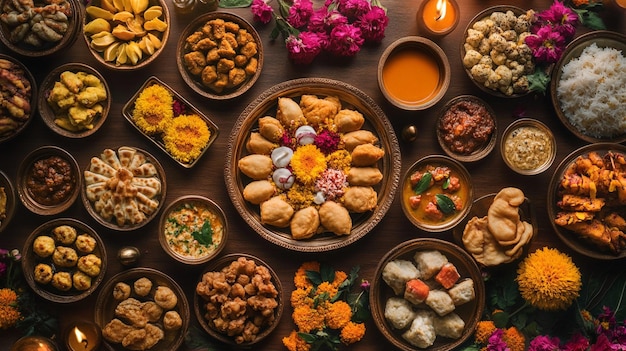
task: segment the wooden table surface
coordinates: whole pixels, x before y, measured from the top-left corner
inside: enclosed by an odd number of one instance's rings
[[[436,139],[434,123],[436,114],[446,100],[461,94],[474,94],[488,101],[497,112],[499,133],[513,120],[514,110],[525,109],[528,116],[542,121],[552,129],[557,138],[558,149],[556,160],[550,169],[538,176],[521,176],[508,169],[496,148],[485,160],[467,166],[472,176],[476,197],[495,192],[505,186],[516,186],[523,190],[535,206],[539,224],[539,232],[532,244],[532,249],[547,246],[556,247],[571,255],[577,263],[599,266],[603,263],[586,260],[564,246],[553,232],[546,210],[546,193],[551,174],[562,159],[573,150],[585,144],[566,130],[555,115],[549,96],[533,95],[517,99],[494,98],[482,92],[471,83],[462,68],[459,49],[465,26],[476,13],[489,6],[505,4],[542,10],[549,6],[550,1],[492,0],[459,0],[461,16],[458,26],[451,34],[435,40],[449,57],[452,74],[450,86],[442,101],[425,111],[413,112],[399,110],[387,102],[379,89],[376,77],[378,60],[385,47],[400,37],[419,34],[415,18],[419,0],[382,0],[390,19],[385,38],[380,45],[363,47],[356,57],[349,60],[321,59],[306,67],[298,67],[289,63],[283,41],[271,42],[269,37],[272,26],[256,25],[264,44],[265,64],[259,80],[246,94],[228,102],[208,101],[186,86],[176,68],[175,52],[179,35],[187,23],[204,9],[188,15],[177,14],[169,3],[172,21],[171,34],[163,53],[150,65],[135,72],[113,72],[102,67],[91,55],[82,36],[68,50],[47,59],[23,59],[39,84],[51,69],[66,62],[84,62],[98,69],[109,82],[113,99],[110,115],[102,128],[96,134],[81,140],[66,139],[51,132],[38,116],[19,137],[0,145],[0,167],[14,182],[20,160],[28,153],[41,145],[58,145],[72,153],[82,167],[103,149],[129,145],[145,149],[157,157],[165,169],[168,185],[166,203],[181,195],[198,194],[214,199],[226,212],[231,233],[223,254],[241,252],[253,254],[263,259],[278,272],[284,288],[283,297],[288,300],[293,287],[293,274],[302,262],[310,260],[326,261],[337,269],[348,271],[355,265],[360,265],[362,278],[371,280],[378,262],[387,251],[406,240],[422,237],[434,237],[452,241],[451,232],[435,234],[419,231],[405,217],[401,209],[398,192],[386,216],[370,233],[349,247],[326,253],[305,253],[293,252],[268,242],[251,229],[239,215],[228,196],[224,180],[224,168],[228,137],[235,121],[247,105],[260,94],[277,83],[301,77],[326,77],[346,82],[362,90],[378,103],[391,122],[398,138],[403,127],[413,124],[419,129],[419,136],[415,142],[400,142],[403,174],[409,165],[423,156],[442,153]],[[194,168],[184,170],[126,122],[121,114],[122,107],[145,81],[153,75],[164,81],[217,123],[221,131],[218,139]],[[22,248],[25,238],[40,224],[57,217],[72,217],[83,221],[96,229],[104,240],[108,255],[108,267],[105,280],[125,269],[115,257],[121,247],[129,245],[138,247],[142,254],[139,265],[158,269],[174,278],[186,292],[190,303],[202,267],[189,267],[178,263],[164,253],[157,240],[157,220],[134,232],[114,232],[103,227],[90,217],[79,199],[70,209],[60,215],[49,217],[34,215],[20,204],[15,216],[6,231],[0,234],[0,248]],[[93,318],[96,294],[78,303],[57,306],[62,330],[70,321]],[[292,310],[287,303],[279,328],[258,348],[264,350],[283,350],[281,339],[295,327],[290,317]],[[356,350],[378,350],[391,347],[370,319],[364,340],[350,348]],[[610,30],[626,33],[626,10],[614,9],[603,14]],[[0,350],[7,350],[18,335],[11,332],[0,331]],[[228,10],[252,21],[250,8]],[[198,326],[197,321],[192,316],[191,325]],[[10,54],[4,47],[0,52]]]

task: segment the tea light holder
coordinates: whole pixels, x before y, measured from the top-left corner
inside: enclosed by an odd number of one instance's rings
[[[58,348],[55,342],[48,338],[40,336],[25,336],[16,341],[11,347],[10,351],[58,351]]]
[[[428,33],[433,36],[443,36],[448,34],[454,30],[458,24],[460,15],[459,6],[455,0],[423,0],[417,12],[417,20],[419,27]]]
[[[82,321],[78,321],[70,325],[65,335],[65,343],[68,351],[97,351],[100,345],[102,337],[101,328],[96,324],[92,322]]]

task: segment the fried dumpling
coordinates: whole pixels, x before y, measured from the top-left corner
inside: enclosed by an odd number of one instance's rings
[[[253,181],[246,185],[243,191],[243,195],[244,199],[253,204],[257,205],[265,201],[270,199],[274,194],[276,190],[274,186],[270,181],[266,180],[256,180],[258,181]]]
[[[349,235],[352,228],[352,221],[349,213],[347,209],[338,203],[333,201],[327,201],[319,207],[319,212],[320,222],[323,227],[332,232],[338,235]]]
[[[247,176],[253,179],[258,180],[267,179],[271,172],[273,167],[272,161],[270,157],[266,155],[254,154],[245,156],[238,161],[238,166],[241,172]]]
[[[360,130],[363,125],[365,120],[362,114],[356,110],[344,109],[339,111],[335,117],[335,124],[338,132],[345,133]]]
[[[292,98],[278,97],[278,107],[276,117],[280,122],[283,126],[290,127],[296,127],[305,124],[306,120],[300,107]]]
[[[279,145],[269,140],[257,132],[252,132],[246,144],[246,149],[249,153],[254,154],[260,154],[269,155],[272,151],[274,149]]]
[[[379,183],[383,179],[383,175],[381,171],[376,167],[351,167],[347,175],[347,180],[350,185],[357,186],[372,186]]]
[[[266,116],[259,119],[259,133],[264,137],[269,140],[273,142],[278,142],[284,133],[284,128],[280,122],[280,121],[273,117],[269,116]]]
[[[377,194],[375,190],[371,187],[353,186],[348,188],[344,195],[344,206],[350,211],[360,213],[365,212],[371,210],[376,207],[377,201]]]
[[[370,144],[363,144],[355,147],[351,153],[352,161],[352,165],[357,166],[370,166],[374,164],[384,156],[384,150],[374,145]]]
[[[318,210],[314,207],[310,206],[297,211],[294,214],[292,220],[291,218],[290,226],[292,237],[297,240],[310,238],[316,233],[320,223],[319,215]]]
[[[309,125],[316,126],[325,121],[335,116],[341,108],[341,103],[337,96],[328,96],[322,99],[321,99],[315,95],[308,95],[306,94],[301,96],[300,102],[300,106],[305,117]]]
[[[356,130],[358,131],[349,132],[344,134],[341,139],[344,145],[345,149],[351,152],[356,146],[364,144],[375,144],[378,142],[378,138],[370,131],[366,130]]]
[[[293,207],[279,196],[275,196],[270,199],[260,204],[260,209],[261,221],[263,224],[272,225],[278,227],[285,227],[289,226],[292,217],[294,213]]]

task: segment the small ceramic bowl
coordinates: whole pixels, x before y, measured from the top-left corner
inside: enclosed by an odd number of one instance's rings
[[[529,118],[521,118],[511,123],[503,132],[500,142],[500,152],[503,160],[508,167],[519,174],[526,175],[534,175],[542,173],[551,166],[556,156],[557,147],[555,138],[549,127],[537,120]]]
[[[253,261],[257,266],[263,266],[267,268],[271,277],[270,281],[274,286],[277,292],[276,300],[277,304],[273,311],[274,315],[270,320],[269,325],[263,325],[253,341],[249,341],[235,342],[236,336],[230,336],[217,330],[212,320],[206,320],[207,312],[206,310],[207,300],[196,291],[194,295],[194,308],[196,317],[201,327],[205,331],[212,337],[232,347],[240,349],[254,349],[273,332],[280,322],[284,307],[284,302],[282,296],[282,286],[279,277],[272,268],[259,258],[252,255],[241,253],[233,253],[221,257],[208,263],[199,279],[198,286],[204,283],[204,275],[210,272],[217,272],[228,269],[231,264],[235,264],[238,260]],[[248,316],[247,318],[253,318],[253,316]],[[223,305],[219,302],[218,305]]]
[[[17,206],[16,199],[15,189],[12,182],[6,174],[2,171],[0,171],[0,234],[6,229],[14,215]]]
[[[163,211],[160,218],[159,233],[159,241],[164,251],[179,262],[193,265],[202,264],[216,257],[226,245],[228,234],[228,226],[225,214],[219,205],[206,197],[195,195],[186,195],[178,198],[171,202]]]
[[[93,293],[105,277],[107,266],[107,256],[105,246],[98,233],[86,224],[78,220],[69,218],[58,218],[47,222],[36,228],[26,240],[23,249],[22,267],[27,282],[36,293],[49,301],[61,303],[72,303],[84,299]],[[58,288],[64,286],[67,290]]]
[[[440,239],[421,238],[406,241],[391,249],[378,263],[369,293],[371,311],[374,322],[385,338],[397,348],[404,351],[426,350],[431,351],[446,351],[456,349],[473,335],[477,323],[481,320],[485,302],[485,288],[480,269],[470,255],[456,245]],[[404,289],[398,295],[391,286],[405,286],[406,281],[395,276],[409,276],[385,269],[391,261],[402,260],[408,265],[412,264],[417,271],[418,262],[415,258],[418,252],[420,263],[433,252],[438,252],[437,257],[444,256],[448,263],[452,263],[459,274],[459,278],[454,286],[448,289],[443,286],[432,277],[424,281],[430,288],[428,296],[448,295],[450,301],[454,297],[457,302],[449,313],[442,317],[431,308],[428,299],[417,307],[403,297]],[[387,305],[392,298],[397,312],[406,311],[408,315],[412,313],[421,313],[419,317],[408,321],[408,325],[404,326],[399,322],[399,318],[391,317],[394,312],[385,313]],[[433,324],[445,325],[448,336],[436,335]],[[436,275],[441,266],[433,266],[430,270]],[[439,298],[439,308],[446,305],[445,299]],[[465,299],[458,299],[460,290],[465,292]],[[423,333],[412,331],[411,324]],[[434,340],[428,340],[426,335],[435,335]],[[439,311],[449,311],[450,307]],[[451,329],[449,325],[457,325]]]
[[[442,155],[430,155],[420,159],[411,165],[405,174],[402,182],[401,203],[404,214],[416,227],[429,232],[442,232],[453,228],[466,217],[472,206],[474,190],[470,174],[466,168],[458,161],[450,157]]]
[[[43,146],[34,150],[27,155],[19,166],[17,177],[17,188],[20,199],[24,206],[34,213],[41,215],[55,215],[68,209],[75,201],[79,194],[82,182],[82,176],[76,159],[67,151],[57,146]],[[52,170],[55,174],[55,178],[59,173],[64,175],[62,180],[56,179],[52,188],[49,182],[52,176]],[[42,169],[47,171],[42,178]]]
[[[497,135],[497,120],[495,112],[483,99],[470,95],[460,95],[447,102],[441,110],[437,125],[437,139],[444,152],[449,156],[461,162],[471,162],[478,161],[489,155],[496,145]],[[459,128],[463,128],[460,134]]]
[[[179,38],[176,53],[178,69],[185,83],[201,96],[214,100],[228,100],[242,95],[254,85],[261,73],[264,61],[262,40],[254,27],[242,17],[233,13],[221,11],[213,11],[200,15],[187,25]],[[249,34],[246,44],[234,46],[224,43],[225,47],[229,47],[236,53],[236,57],[232,60],[225,56],[216,55],[213,59],[215,63],[202,67],[189,65],[193,60],[187,58],[194,55],[199,55],[204,60],[210,49],[196,46],[193,41],[201,40],[195,34],[206,25],[210,25],[217,20],[221,20],[231,24],[225,29],[227,33],[238,34],[232,30],[237,28],[245,30]],[[214,67],[214,76],[209,79],[204,76],[209,67]],[[222,70],[222,58],[226,59],[224,69],[229,73],[215,73]],[[236,70],[238,71],[236,80],[229,75]],[[235,69],[230,68],[230,62]],[[241,58],[241,62],[236,62]]]
[[[93,134],[103,125],[109,113],[111,102],[111,93],[105,78],[95,69],[83,63],[67,63],[52,70],[46,77],[40,87],[38,109],[41,116],[47,126],[57,134],[70,138],[82,138]],[[60,95],[64,97],[55,98],[55,85],[60,82],[59,88],[67,89],[66,85],[62,83],[61,76],[65,72],[86,76],[89,81],[88,85],[83,81],[83,87],[73,96],[76,100],[73,104],[68,106],[55,100],[62,100],[67,98],[66,94]],[[86,110],[95,117],[90,121],[79,123],[69,115],[69,109],[73,107],[78,108],[82,111]],[[89,99],[86,105],[80,102],[79,96]],[[97,83],[94,77],[101,83],[100,88],[93,85]],[[96,94],[95,89],[99,89],[97,94],[105,94],[98,97],[91,94]]]
[[[379,59],[377,76],[379,88],[387,100],[396,107],[406,110],[424,110],[436,104],[446,93],[450,83],[451,72],[448,58],[442,49],[435,43],[429,39],[417,36],[409,36],[398,39],[388,46]]]
[[[14,138],[21,133],[32,120],[36,114],[37,104],[37,83],[34,77],[25,65],[18,60],[10,56],[0,53],[0,64],[17,76],[20,82],[9,89],[5,89],[0,93],[3,100],[8,100],[13,99],[15,95],[28,101],[28,108],[19,109],[13,114],[3,108],[0,109],[1,113],[9,117],[9,119],[4,121],[4,125],[11,124],[10,128],[5,127],[5,131],[0,134],[0,144],[10,140]],[[18,89],[18,84],[24,87]]]

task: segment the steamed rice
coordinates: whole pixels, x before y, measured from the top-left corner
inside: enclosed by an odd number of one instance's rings
[[[559,100],[561,109],[572,125],[582,133],[586,135],[598,138],[608,138],[626,133],[626,59],[619,50],[612,48],[600,48],[594,43],[584,49],[580,56],[563,65],[561,78],[557,85],[557,96]]]

